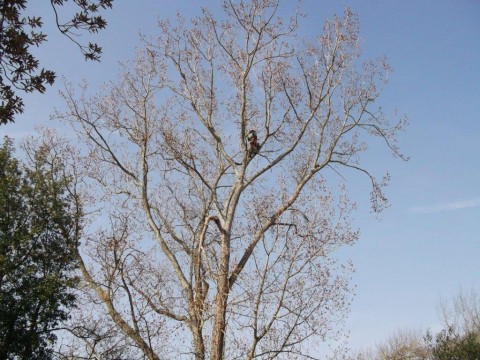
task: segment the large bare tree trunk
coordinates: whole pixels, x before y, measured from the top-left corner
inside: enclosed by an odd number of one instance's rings
[[[215,299],[215,304],[216,308],[212,334],[211,357],[212,360],[218,360],[223,359],[224,349],[225,343],[226,321],[226,312],[228,300],[228,279],[225,275],[222,280],[219,281],[218,286],[218,292]]]

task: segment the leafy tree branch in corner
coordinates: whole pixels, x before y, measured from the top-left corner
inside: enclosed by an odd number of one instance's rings
[[[42,18],[37,16],[23,16],[28,5],[26,0],[1,0],[0,5],[0,94],[1,98],[0,109],[0,125],[15,121],[15,115],[23,113],[24,109],[23,99],[16,92],[35,92],[44,93],[47,85],[52,85],[55,80],[55,72],[44,68],[40,68],[40,62],[31,54],[31,48],[39,46],[47,40],[47,35],[41,31],[43,24]],[[104,18],[97,14],[101,11],[112,7],[113,0],[73,0],[76,11],[69,20],[64,22],[59,16],[58,9],[66,4],[68,0],[49,0],[55,16],[56,26],[62,34],[66,36],[78,46],[86,60],[99,61],[102,49],[98,44],[94,43],[83,44],[77,40],[78,35],[75,31],[95,33],[105,28],[107,24]]]

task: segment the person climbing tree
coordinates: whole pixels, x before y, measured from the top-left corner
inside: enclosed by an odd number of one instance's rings
[[[259,151],[259,147],[257,135],[256,131],[254,129],[250,129],[247,135],[247,140],[249,144],[248,154],[250,159],[254,157]]]

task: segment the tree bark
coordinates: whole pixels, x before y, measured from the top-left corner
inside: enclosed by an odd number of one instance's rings
[[[215,305],[216,307],[214,321],[212,334],[211,353],[211,360],[220,360],[224,358],[225,337],[226,327],[226,312],[230,287],[229,284],[229,272],[230,250],[230,239],[220,226],[220,230],[223,232],[222,241],[222,248],[220,272],[217,283],[217,293],[215,299]]]
[[[213,330],[212,335],[212,339],[211,360],[219,360],[223,359],[224,352],[224,348],[226,325],[226,310],[228,299],[229,291],[228,280],[228,276],[222,276],[222,281],[217,285],[219,286],[217,295],[215,300],[216,310]]]

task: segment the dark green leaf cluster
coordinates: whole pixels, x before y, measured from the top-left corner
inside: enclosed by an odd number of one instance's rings
[[[52,70],[39,69],[39,61],[30,53],[30,48],[39,46],[48,38],[40,30],[43,24],[40,17],[25,17],[21,15],[27,6],[27,0],[0,0],[0,94],[1,98],[0,111],[0,124],[14,121],[14,116],[23,112],[24,106],[22,98],[15,94],[16,90],[28,92],[36,91],[42,93],[46,90],[45,86],[53,84],[56,75]],[[49,0],[55,14],[56,24],[60,32],[76,43],[87,60],[99,60],[102,50],[96,43],[90,43],[85,46],[76,40],[75,30],[86,31],[94,34],[106,27],[106,21],[97,14],[100,10],[112,7],[113,0],[72,0],[78,10],[67,22],[61,22],[58,12],[59,7],[63,7],[68,0]]]
[[[74,249],[78,219],[72,206],[71,196],[66,190],[66,182],[57,176],[59,169],[50,164],[41,149],[37,152],[30,168],[23,167],[13,156],[12,141],[6,138],[0,150],[0,359],[48,359],[51,355],[51,348],[56,339],[55,335],[52,331],[63,321],[68,319],[68,311],[75,305],[75,297],[73,291],[77,282],[74,273],[76,266]]]
[[[452,326],[434,335],[427,333],[425,339],[431,350],[432,360],[480,360],[480,331],[470,330],[462,334],[457,331]]]

